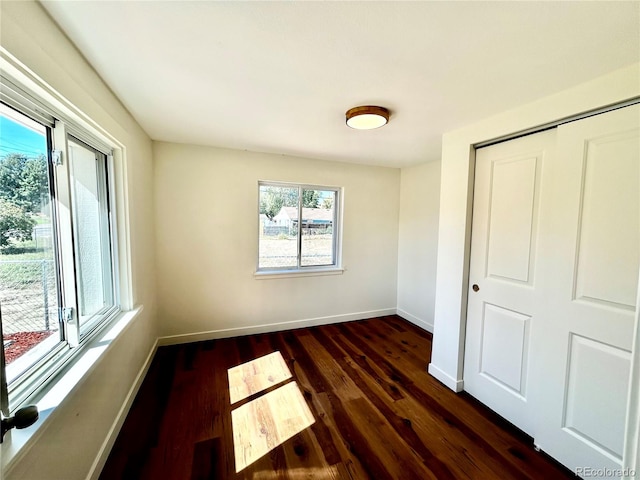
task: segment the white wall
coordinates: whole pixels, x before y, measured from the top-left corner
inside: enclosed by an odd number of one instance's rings
[[[435,300],[436,266],[438,239],[439,202],[440,188],[440,161],[404,168],[401,171],[398,265],[398,314],[429,331],[433,331],[433,324]]]
[[[2,47],[24,64],[125,146],[125,158],[120,160],[126,162],[127,191],[130,206],[131,274],[133,279],[131,303],[144,305],[144,310],[127,328],[126,334],[114,341],[90,374],[66,399],[38,432],[39,436],[31,449],[5,473],[7,479],[62,479],[69,480],[86,478],[127,396],[157,337],[155,318],[155,283],[153,225],[152,151],[150,139],[114,96],[98,76],[37,3],[29,2],[0,2],[0,27]]]
[[[473,145],[482,142],[512,134],[585,112],[640,96],[640,64],[636,64],[554,95],[492,117],[464,128],[444,134],[443,138],[436,292],[434,342],[429,372],[450,388],[458,391],[463,388],[463,365],[468,269],[474,157]]]
[[[398,232],[400,173],[398,169],[363,166],[233,150],[154,142],[159,316],[162,336],[187,335],[170,341],[185,341],[337,321],[394,313],[396,308]],[[258,180],[281,181],[344,187],[343,264],[345,270],[342,275],[263,279],[255,279],[258,242]]]

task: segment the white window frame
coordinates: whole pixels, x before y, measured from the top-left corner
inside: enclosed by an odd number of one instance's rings
[[[77,347],[91,332],[120,311],[117,284],[117,251],[115,239],[117,238],[117,227],[111,218],[107,227],[107,236],[103,239],[108,240],[109,246],[110,278],[108,279],[113,298],[113,305],[106,307],[98,314],[89,319],[81,321],[78,294],[78,286],[81,281],[76,248],[76,235],[74,215],[74,199],[71,185],[72,177],[71,168],[72,168],[68,144],[70,140],[104,156],[106,178],[99,184],[100,208],[111,210],[112,206],[110,187],[108,183],[113,171],[113,156],[111,150],[96,144],[89,139],[85,141],[81,139],[84,135],[76,133],[73,129],[68,129],[63,122],[56,120],[53,132],[53,151],[63,152],[61,164],[54,166],[54,178],[56,189],[56,205],[68,206],[68,208],[56,208],[57,226],[60,237],[58,246],[63,285],[71,285],[75,287],[62,289],[62,306],[71,307],[72,318],[64,320],[66,340],[71,347]],[[111,217],[108,210],[107,217]]]
[[[297,266],[275,267],[260,267],[260,235],[258,234],[257,243],[256,278],[285,277],[311,275],[324,275],[339,274],[343,272],[341,247],[343,200],[343,191],[342,187],[312,184],[271,181],[258,181],[258,230],[260,226],[260,193],[261,187],[269,187],[292,188],[298,189],[298,204],[297,259]],[[302,221],[303,209],[302,204],[303,198],[302,194],[303,190],[318,190],[334,192],[334,200],[332,233],[333,239],[333,264],[320,266],[314,265],[305,266],[301,264],[302,248]]]
[[[77,321],[77,305],[75,278],[75,262],[72,244],[68,235],[73,223],[71,209],[58,208],[55,214],[61,236],[58,240],[59,246],[57,264],[61,271],[59,284],[73,284],[72,288],[64,287],[62,306],[72,306],[74,314],[64,325],[64,341],[13,381],[9,386],[10,413],[25,403],[43,395],[55,379],[81,359],[93,341],[127,311],[134,312],[132,288],[128,215],[128,198],[126,184],[126,161],[124,145],[119,142],[106,131],[16,60],[0,49],[0,100],[14,109],[51,129],[51,150],[62,152],[62,165],[54,166],[55,171],[56,204],[64,193],[69,200],[69,178],[67,141],[71,137],[106,155],[106,184],[103,188],[108,189],[111,256],[113,306],[100,312],[99,319],[84,326]]]

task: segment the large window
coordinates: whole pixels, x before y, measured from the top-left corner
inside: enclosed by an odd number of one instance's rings
[[[259,182],[259,250],[258,271],[283,271],[336,268],[339,264],[338,251],[338,222],[340,207],[340,189],[333,187]]]
[[[113,173],[111,149],[76,125],[58,119],[55,112],[48,111],[41,106],[33,109],[23,96],[24,104],[13,101],[0,103],[0,322],[3,338],[5,374],[12,409],[16,407],[47,380],[73,353],[73,348],[80,345],[119,310],[117,297],[112,199],[110,186]]]

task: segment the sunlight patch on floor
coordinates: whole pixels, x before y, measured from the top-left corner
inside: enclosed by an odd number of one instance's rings
[[[341,478],[340,473],[337,467],[334,465],[332,466],[317,468],[288,468],[286,471],[286,478],[291,480],[300,479],[333,480]],[[256,472],[253,476],[253,480],[269,480],[282,478],[282,472],[272,471],[264,471],[260,472]]]
[[[230,400],[232,405],[237,402],[277,384],[282,382],[292,376],[280,352],[278,351],[272,353],[229,369],[228,373]]]
[[[290,382],[284,386],[238,408],[232,411],[232,418],[236,471],[238,472],[290,438],[313,424],[315,420],[295,382]]]
[[[313,424],[315,420],[296,382],[292,381],[231,411],[236,472],[239,472],[275,448]],[[270,354],[232,368],[228,370],[229,387],[231,404],[256,394],[291,378],[291,373],[280,353],[276,351]]]

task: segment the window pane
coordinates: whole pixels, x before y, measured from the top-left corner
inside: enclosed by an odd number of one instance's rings
[[[321,190],[305,190],[301,191],[303,196],[302,223],[301,266],[325,266],[334,264],[334,228],[336,192]]]
[[[299,189],[295,187],[284,187],[260,185],[260,227],[259,250],[259,268],[298,268],[297,254],[298,244],[297,240],[298,218],[298,195]]]
[[[61,340],[58,318],[58,290],[54,223],[49,184],[47,128],[6,106],[0,103],[0,304],[7,370],[7,382],[11,382],[59,344]]]
[[[106,157],[83,144],[70,138],[68,142],[71,172],[73,217],[79,316],[82,326],[88,319],[114,304],[111,259],[110,232],[109,228],[106,181]]]

